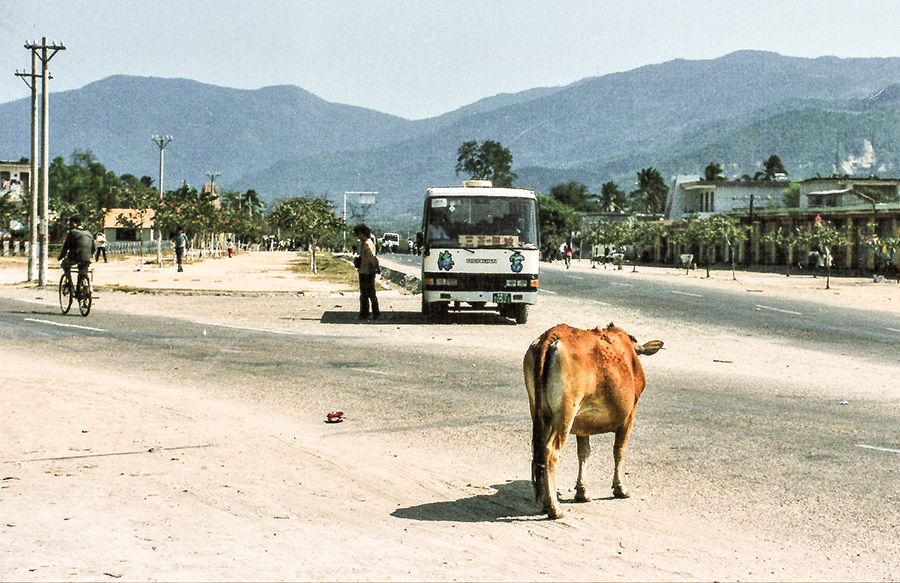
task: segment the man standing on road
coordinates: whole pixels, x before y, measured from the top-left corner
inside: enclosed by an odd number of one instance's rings
[[[381,316],[375,288],[375,277],[379,269],[378,259],[375,254],[375,244],[372,238],[370,229],[364,223],[354,227],[354,233],[358,238],[360,246],[359,266],[360,304],[359,320],[364,320],[368,319],[371,304],[373,319],[377,319]]]
[[[95,237],[96,249],[96,253],[94,261],[99,262],[100,255],[102,254],[104,259],[105,264],[107,261],[107,254],[106,250],[107,240],[105,235],[103,231],[98,231]]]
[[[184,252],[186,245],[186,236],[183,232],[182,228],[180,226],[176,228],[176,233],[172,240],[173,248],[176,256],[177,272],[183,272],[183,267],[182,265]]]
[[[96,251],[96,247],[93,236],[82,226],[80,217],[73,215],[70,219],[70,228],[58,258],[64,271],[71,277],[71,267],[76,264],[79,273],[86,272]]]

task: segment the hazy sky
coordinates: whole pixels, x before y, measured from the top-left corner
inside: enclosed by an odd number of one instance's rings
[[[814,57],[832,54],[841,57],[900,56],[900,1],[779,0],[751,1],[715,0],[553,0],[393,0],[387,1],[299,0],[0,0],[0,103],[29,96],[29,90],[15,70],[30,70],[31,58],[24,42],[42,37],[63,42],[67,48],[52,59],[50,93],[77,88],[114,74],[186,78],[221,86],[250,89],[273,85],[296,85],[329,101],[357,105],[413,119],[435,116],[489,96],[543,86],[565,85],[577,80],[675,59],[710,59],[741,49],[768,50],[791,56]]]

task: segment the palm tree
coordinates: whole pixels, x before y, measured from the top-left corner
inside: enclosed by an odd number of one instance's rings
[[[641,169],[637,174],[637,190],[632,192],[632,197],[634,201],[633,208],[634,212],[653,214],[661,214],[664,212],[666,200],[668,193],[668,187],[658,170],[652,167]]]

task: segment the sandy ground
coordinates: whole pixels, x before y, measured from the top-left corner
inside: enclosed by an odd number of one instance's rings
[[[813,543],[760,540],[743,530],[673,519],[651,499],[618,506],[594,506],[588,515],[555,522],[497,520],[489,524],[457,524],[445,514],[459,512],[459,505],[443,510],[441,504],[485,505],[500,488],[528,488],[522,469],[510,460],[497,460],[492,468],[469,467],[460,456],[417,450],[402,439],[380,435],[374,447],[363,448],[368,435],[330,429],[316,412],[288,410],[281,416],[232,392],[211,391],[204,383],[185,384],[127,374],[97,373],[85,355],[67,355],[56,362],[9,347],[0,358],[8,386],[0,391],[0,403],[8,416],[0,436],[0,580],[456,580],[599,579],[648,580],[785,580],[893,578],[851,562],[812,568],[821,560]],[[320,317],[327,310],[354,310],[356,292],[289,272],[286,267],[294,254],[258,253],[192,263],[180,274],[170,267],[137,269],[137,260],[97,265],[94,281],[98,289],[97,308],[255,326],[263,320],[285,331],[321,332]],[[900,285],[834,278],[828,291],[823,278],[750,273],[716,271],[709,280],[700,272],[642,267],[634,274],[628,267],[608,273],[617,278],[691,278],[704,285],[874,309],[900,315]],[[783,372],[761,370],[785,356],[797,364],[814,359],[783,346],[755,352],[759,361],[740,362],[751,339],[718,336],[715,350],[679,339],[695,338],[694,330],[671,328],[673,349],[653,365],[671,375],[686,358],[698,362],[693,372],[715,372],[710,352],[761,378]],[[456,344],[473,352],[509,337],[522,346],[548,326],[564,320],[583,327],[599,324],[548,297],[526,327],[487,327],[486,337],[465,338],[450,326],[435,326],[426,342]],[[820,389],[834,398],[875,398],[877,380],[896,369],[861,368],[850,359],[835,358],[833,375]],[[1,258],[0,294],[49,303],[55,302],[55,288],[40,289],[23,282],[26,267],[22,260]],[[396,289],[379,294],[385,310],[416,311],[418,300]],[[607,520],[618,526],[608,540],[586,541],[580,521]],[[551,570],[531,571],[534,539],[546,541]],[[216,294],[241,294],[253,308],[222,313]],[[296,300],[288,317],[266,306],[273,294],[288,294]],[[359,335],[376,339],[395,333],[394,327],[360,326]],[[430,513],[432,521],[410,520],[401,529],[385,517]],[[816,378],[822,370],[800,364],[790,370],[798,378]],[[641,337],[654,334],[659,323],[636,322]],[[115,288],[157,290],[155,294],[110,292]],[[848,396],[846,380],[851,374],[860,388]],[[365,540],[348,534],[366,524]],[[591,269],[586,262],[573,265],[574,270]]]

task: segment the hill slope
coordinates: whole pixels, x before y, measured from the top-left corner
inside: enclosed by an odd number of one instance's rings
[[[153,134],[172,134],[175,139],[166,150],[167,185],[202,182],[207,171],[221,171],[220,182],[225,188],[256,188],[266,199],[314,192],[338,201],[346,190],[377,190],[380,194],[370,217],[416,217],[425,187],[458,183],[454,170],[458,145],[467,140],[496,139],[512,151],[520,185],[542,191],[559,182],[578,179],[597,192],[604,181],[615,180],[628,191],[638,169],[653,165],[665,175],[700,172],[711,161],[722,163],[730,177],[753,173],[771,153],[779,154],[793,179],[846,170],[889,176],[900,164],[900,59],[791,58],[764,52],[744,51],[709,60],[677,60],[621,73],[585,79],[565,87],[539,88],[515,94],[494,96],[429,120],[412,121],[361,108],[329,103],[297,87],[270,87],[255,91],[229,89],[183,80],[115,76],[72,91],[51,95],[51,156],[68,155],[75,149],[90,150],[113,172],[157,176],[158,149],[148,138]],[[15,159],[29,154],[28,99],[0,105],[0,158]]]

